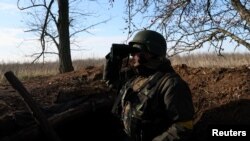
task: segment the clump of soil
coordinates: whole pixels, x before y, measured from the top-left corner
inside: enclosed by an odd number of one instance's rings
[[[184,64],[182,65],[174,66],[174,68],[180,75],[183,79],[187,81],[191,89],[196,114],[195,117],[194,140],[206,140],[206,128],[211,124],[250,124],[250,71],[249,67],[245,66],[234,68],[191,68]],[[102,80],[103,66],[93,67],[87,67],[87,68],[63,74],[59,74],[51,77],[38,77],[28,81],[23,82],[25,86],[31,94],[34,99],[43,110],[48,118],[49,118],[56,114],[66,111],[75,106],[88,101],[95,101],[99,99],[108,99],[112,102],[115,92],[107,87],[105,83]],[[19,94],[8,84],[0,84],[0,138],[11,135],[10,133],[18,131],[34,122],[32,119],[27,108]],[[114,118],[108,114],[110,105],[96,115],[92,114],[100,117],[101,115],[105,116],[104,110],[106,112],[106,116],[110,119]],[[118,133],[118,126],[111,122],[116,120],[109,120],[104,126],[112,125],[112,131]],[[64,129],[61,124],[56,125],[62,129]],[[58,133],[62,136],[64,133],[58,130]],[[87,134],[94,131],[85,130]],[[98,121],[104,122],[105,117]],[[74,121],[80,122],[82,118]],[[85,120],[84,124],[90,123]],[[87,120],[93,119],[95,118],[91,117]],[[70,124],[64,123],[68,127]],[[97,123],[94,127],[98,128]],[[102,130],[109,127],[103,127]],[[89,97],[93,95],[96,97]],[[99,125],[102,124],[98,122]],[[111,137],[110,135],[107,139]]]

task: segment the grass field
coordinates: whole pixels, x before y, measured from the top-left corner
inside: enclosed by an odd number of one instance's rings
[[[250,66],[250,53],[245,53],[247,54],[226,54],[223,56],[219,56],[211,54],[198,54],[194,55],[176,56],[170,58],[172,65],[185,64],[188,66],[193,67],[237,67],[247,65],[245,66]],[[33,64],[27,63],[0,63],[0,82],[4,83],[6,81],[4,77],[4,73],[7,71],[13,71],[17,77],[18,77],[22,80],[26,80],[32,78],[32,77],[43,76],[49,76],[54,75],[58,73],[58,63],[56,62],[50,62],[45,64],[41,63],[37,63]],[[88,59],[84,60],[74,60],[73,63],[75,70],[86,67],[87,66],[92,66],[101,65],[106,61],[103,59]]]
[[[171,61],[173,65],[182,64],[186,64],[187,66],[194,67],[233,67],[246,66],[244,65],[250,66],[250,53],[246,53],[244,54],[226,54],[222,56],[219,56],[215,54],[201,54],[182,56],[173,56],[175,57],[171,58]]]

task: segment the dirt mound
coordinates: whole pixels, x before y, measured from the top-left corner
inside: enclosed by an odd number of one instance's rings
[[[204,141],[208,140],[208,133],[212,132],[208,130],[211,125],[223,125],[228,126],[237,125],[241,126],[250,125],[250,111],[249,113],[250,105],[250,68],[245,66],[237,68],[190,68],[184,65],[174,67],[189,84],[192,92],[193,100],[195,107],[195,117],[194,140]]]
[[[206,110],[217,107],[222,105],[227,104],[232,101],[243,99],[250,99],[250,68],[245,66],[237,68],[191,68],[184,65],[175,66],[175,70],[188,82],[191,89],[196,110],[197,114],[196,115],[198,120],[200,115]]]
[[[174,66],[174,68],[180,75],[183,79],[187,81],[191,89],[195,108],[195,134],[198,135],[204,134],[205,128],[210,124],[216,123],[225,124],[250,124],[250,113],[248,109],[250,109],[250,68],[246,66],[235,68],[191,68],[183,64],[183,65]],[[115,92],[106,87],[105,83],[101,80],[103,71],[101,66],[99,67],[90,67],[69,73],[61,74],[51,77],[38,77],[28,81],[23,82],[33,97],[42,108],[48,117],[66,110],[72,108],[72,100],[75,105],[82,103],[82,98],[92,95],[102,95],[98,98],[109,98],[113,96]],[[21,98],[12,88],[10,85],[5,85],[1,84],[0,87],[0,126],[1,137],[25,127],[27,121],[33,118],[29,116],[20,116],[19,112],[24,112],[28,115],[29,112]],[[197,140],[206,140],[200,136],[199,136],[193,136]],[[63,108],[57,105],[64,105]],[[13,120],[18,118],[23,120]]]

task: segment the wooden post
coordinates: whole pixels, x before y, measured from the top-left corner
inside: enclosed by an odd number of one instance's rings
[[[19,80],[14,74],[12,71],[9,71],[4,74],[6,78],[15,90],[17,90],[22,97],[24,101],[30,110],[31,110],[32,114],[40,126],[42,130],[49,139],[53,141],[60,141],[59,137],[58,136],[50,124],[48,120],[44,114],[43,114],[41,110],[32,98],[27,90]]]

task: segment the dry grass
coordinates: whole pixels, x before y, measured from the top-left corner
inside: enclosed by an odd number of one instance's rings
[[[219,56],[215,54],[201,54],[191,55],[179,56],[175,56],[171,58],[170,59],[173,65],[182,64],[186,64],[187,66],[194,67],[234,67],[246,66],[250,66],[250,54],[248,53],[244,53],[246,54],[224,54],[223,56]]]
[[[219,56],[211,54],[199,54],[195,55],[177,56],[170,58],[171,61],[173,65],[184,64],[185,64],[191,67],[237,67],[245,65],[250,66],[250,54],[245,53],[247,54],[226,54],[223,56]],[[58,73],[58,62],[52,62],[48,63],[44,63],[46,64],[38,63],[34,64],[24,63],[1,63],[0,66],[0,82],[4,83],[5,82],[6,82],[4,75],[5,71],[13,71],[18,78],[22,80],[26,80],[34,77],[41,76],[49,76],[54,75]],[[85,60],[77,60],[73,61],[73,63],[75,70],[88,66],[102,65],[104,63],[104,59],[87,59]]]
[[[58,62],[49,62],[49,63],[42,64],[44,63],[36,63],[32,64],[28,63],[11,63],[5,64],[7,63],[1,63],[0,66],[0,82],[4,83],[7,81],[4,76],[4,73],[8,71],[12,71],[19,79],[23,80],[27,80],[35,77],[44,76],[49,76],[53,75],[58,74]],[[89,66],[100,65],[104,63],[104,60],[102,59],[87,59],[85,60],[77,60],[73,61],[73,65],[75,69],[76,70]]]

